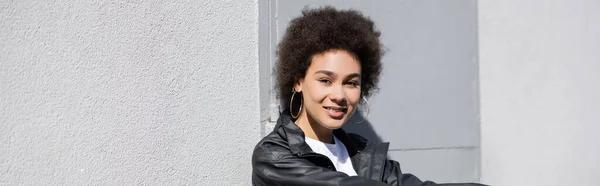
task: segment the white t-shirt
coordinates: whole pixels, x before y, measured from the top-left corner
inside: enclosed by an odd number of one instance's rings
[[[334,144],[323,143],[323,142],[307,137],[305,137],[305,141],[311,148],[315,152],[324,155],[329,158],[335,167],[338,172],[343,172],[350,176],[356,176],[357,174],[353,168],[352,163],[345,145],[334,136]]]

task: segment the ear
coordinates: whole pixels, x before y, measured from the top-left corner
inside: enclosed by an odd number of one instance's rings
[[[302,78],[298,79],[294,84],[294,85],[293,89],[297,92],[302,92],[302,90],[304,79]]]

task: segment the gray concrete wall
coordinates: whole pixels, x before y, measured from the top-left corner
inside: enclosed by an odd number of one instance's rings
[[[593,0],[528,1],[506,0],[504,1],[479,1],[479,18],[482,150],[482,182],[496,186],[524,186],[533,185],[556,186],[600,186],[600,134],[600,11],[600,2]]]
[[[314,8],[326,5],[332,5],[341,9],[353,8],[359,10],[374,20],[377,26],[382,32],[382,41],[386,47],[387,53],[382,60],[384,67],[380,85],[381,91],[370,99],[370,113],[365,123],[353,123],[362,119],[356,119],[345,126],[348,131],[355,132],[375,141],[386,141],[391,142],[389,157],[400,162],[404,172],[412,173],[425,180],[433,180],[439,182],[475,182],[479,180],[479,127],[477,39],[477,6],[475,0],[401,1],[363,1],[357,0],[335,1],[286,1],[272,0],[270,6],[262,6],[270,9],[270,19],[261,19],[262,23],[270,20],[270,41],[272,46],[282,36],[290,20],[299,15],[304,6]],[[262,65],[268,65],[267,61],[260,60]],[[269,42],[261,39],[265,43]]]
[[[176,2],[146,1],[0,1],[0,185],[249,185],[250,179],[252,148],[260,138],[260,124],[258,68],[258,6],[256,1],[182,1]]]
[[[593,142],[598,141],[600,101],[600,55],[600,19],[597,1],[478,1],[399,1],[310,1],[289,3],[266,1],[210,1],[200,2],[114,1],[78,3],[70,2],[0,1],[0,185],[248,185],[250,181],[250,159],[253,146],[269,129],[269,119],[275,118],[277,105],[271,95],[270,70],[274,45],[288,21],[306,5],[316,6],[331,3],[341,8],[357,8],[373,18],[383,31],[383,41],[389,49],[380,93],[371,100],[372,108],[366,124],[356,126],[374,140],[392,141],[391,157],[401,162],[405,171],[436,181],[470,181],[478,179],[479,115],[481,111],[482,182],[494,185],[600,185],[600,149]],[[477,49],[481,60],[477,64]]]

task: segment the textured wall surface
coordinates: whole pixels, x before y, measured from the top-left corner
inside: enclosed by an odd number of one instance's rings
[[[482,182],[496,186],[527,186],[531,185],[558,186],[600,186],[600,134],[600,22],[600,2],[595,0],[527,1],[507,0],[505,1],[479,1],[480,64],[482,149]]]
[[[258,2],[248,1],[188,1],[174,2],[146,1],[84,1],[86,3],[33,1],[0,1],[0,185],[54,185],[58,184],[81,185],[132,185],[136,184],[165,185],[248,185],[250,181],[250,155],[255,144],[260,138],[258,80]]]

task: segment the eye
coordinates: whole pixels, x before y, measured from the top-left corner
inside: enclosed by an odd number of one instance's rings
[[[319,79],[318,81],[325,84],[331,84],[331,80],[326,78],[322,79]]]
[[[345,84],[352,87],[358,87],[359,85],[359,83],[355,81],[350,81]]]

